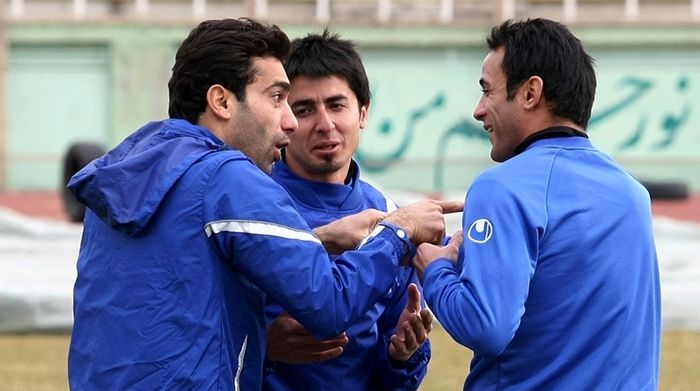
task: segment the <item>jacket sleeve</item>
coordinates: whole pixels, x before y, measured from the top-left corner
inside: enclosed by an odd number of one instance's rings
[[[455,264],[447,260],[436,260],[425,269],[423,283],[426,300],[443,327],[456,341],[483,356],[496,356],[501,353],[512,339],[520,323],[537,259],[538,243],[538,230],[527,216],[528,205],[524,205],[520,194],[496,179],[476,180],[468,192],[463,220],[464,241],[460,250],[459,261]]]
[[[358,250],[345,252],[332,263],[321,243],[296,211],[289,196],[285,190],[246,159],[222,163],[210,177],[204,199],[205,231],[217,253],[253,284],[279,303],[317,338],[331,337],[343,331],[388,291],[398,271],[398,264],[403,255],[412,245],[402,230],[388,224],[378,226],[369,239]]]
[[[407,291],[409,283],[414,283],[421,289],[415,270],[411,268],[403,268],[399,277],[400,283],[393,295],[390,304],[377,322],[380,341],[378,345],[378,364],[375,368],[373,378],[381,385],[378,389],[393,390],[417,390],[427,373],[427,368],[431,355],[430,341],[426,340],[406,362],[400,362],[393,360],[389,354],[390,337],[395,334],[400,316],[407,303]],[[425,308],[424,301],[421,306]]]

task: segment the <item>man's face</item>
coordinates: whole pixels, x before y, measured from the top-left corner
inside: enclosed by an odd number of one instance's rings
[[[278,59],[270,57],[268,58],[258,58],[253,61],[253,66],[256,70],[255,80],[246,86],[246,96],[244,102],[238,102],[233,96],[233,104],[238,106],[229,127],[230,145],[246,154],[259,168],[270,175],[273,163],[281,158],[280,149],[286,146],[289,142],[289,135],[293,134],[297,128],[297,122],[288,104],[289,83],[283,67]]]
[[[334,183],[343,183],[347,175],[352,157],[359,144],[360,130],[367,126],[368,114],[368,106],[360,107],[356,96],[345,79],[335,76],[316,78],[298,76],[293,79],[289,100],[292,111],[298,121],[299,127],[298,131],[290,134],[290,145],[286,147],[286,162],[297,175],[310,180]]]
[[[482,94],[473,114],[474,118],[482,122],[487,132],[489,132],[492,146],[491,157],[495,162],[503,162],[513,156],[514,149],[524,140],[519,125],[521,118],[521,112],[518,102],[519,97],[517,91],[515,97],[511,100],[507,100],[507,78],[502,69],[502,65],[505,49],[501,47],[488,53],[483,63],[481,77],[479,82],[482,88]]]

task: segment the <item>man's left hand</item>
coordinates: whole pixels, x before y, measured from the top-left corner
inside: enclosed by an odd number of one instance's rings
[[[314,337],[297,321],[286,312],[279,315],[267,328],[267,348],[266,355],[268,360],[282,362],[288,364],[304,364],[325,361],[339,356],[343,352],[343,348],[349,341],[346,333],[342,333],[335,337],[324,340],[319,340]]]
[[[417,286],[411,283],[408,287],[408,302],[399,319],[395,334],[391,336],[389,348],[389,354],[391,358],[397,361],[407,361],[428,338],[428,336],[432,329],[433,315],[429,308],[422,309],[420,300],[421,296]]]

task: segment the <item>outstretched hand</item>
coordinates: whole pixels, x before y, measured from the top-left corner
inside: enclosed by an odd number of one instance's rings
[[[390,337],[389,353],[390,357],[397,361],[407,361],[428,338],[428,336],[432,329],[433,315],[430,309],[421,309],[421,296],[417,286],[413,283],[408,286],[408,301],[406,306],[400,316],[396,329],[396,333]]]
[[[346,334],[342,333],[335,337],[324,340],[319,340],[314,337],[297,321],[285,312],[278,316],[267,328],[267,349],[266,353],[268,360],[286,363],[287,364],[302,364],[325,361],[339,356],[343,352],[343,348],[349,341]]]

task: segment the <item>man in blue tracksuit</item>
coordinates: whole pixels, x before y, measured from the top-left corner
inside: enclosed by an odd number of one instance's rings
[[[289,50],[289,38],[275,26],[265,26],[249,19],[202,21],[179,47],[169,86],[171,119],[146,124],[104,156],[92,162],[73,177],[68,186],[87,207],[74,294],[74,324],[69,353],[69,383],[73,390],[253,390],[261,387],[265,340],[264,304],[267,297],[279,302],[318,339],[339,334],[382,299],[395,283],[401,259],[411,254],[412,242],[439,241],[444,230],[441,203],[427,202],[411,205],[385,217],[356,251],[347,252],[330,262],[323,245],[333,248],[354,247],[377,216],[366,214],[311,231],[286,192],[267,175],[298,126],[287,102],[289,83],[281,62]]]
[[[503,163],[480,174],[468,190],[463,223],[464,243],[441,248],[421,244],[415,264],[423,275],[426,300],[445,329],[458,342],[475,351],[464,389],[479,390],[656,390],[658,383],[660,333],[660,289],[649,195],[645,189],[607,155],[592,146],[585,131],[593,103],[596,82],[592,61],[577,39],[562,25],[542,18],[517,22],[507,21],[493,29],[487,41],[490,50],[483,63],[480,82],[483,94],[473,114],[490,134],[492,160]]]
[[[393,202],[378,190],[360,179],[359,166],[351,159],[358,145],[361,130],[367,125],[370,102],[369,83],[362,62],[352,42],[325,32],[294,40],[285,68],[291,84],[290,105],[299,123],[299,130],[291,135],[282,160],[274,165],[272,177],[289,192],[295,205],[310,227],[322,226],[342,217],[371,208],[389,212],[396,208]],[[426,373],[430,354],[430,346],[427,338],[432,326],[432,313],[421,306],[419,285],[415,271],[407,266],[398,273],[390,291],[342,334],[335,338],[320,341],[308,335],[308,331],[283,312],[283,307],[276,303],[268,304],[268,353],[263,390],[416,390]]]

